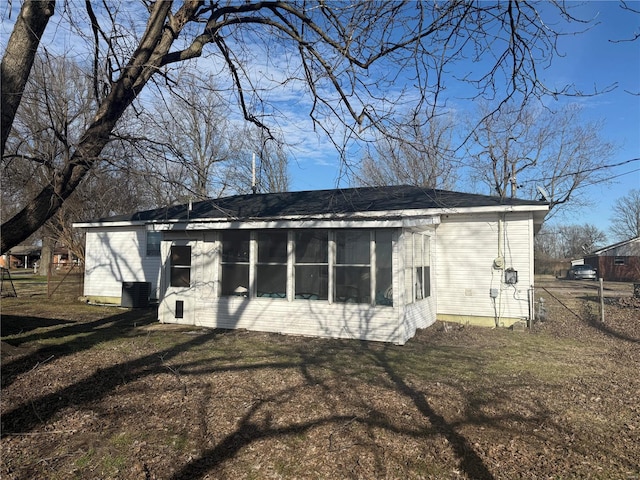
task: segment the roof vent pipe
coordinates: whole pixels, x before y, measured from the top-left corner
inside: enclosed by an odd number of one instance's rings
[[[252,155],[252,184],[251,189],[253,194],[257,193],[256,174],[256,158],[255,151]]]

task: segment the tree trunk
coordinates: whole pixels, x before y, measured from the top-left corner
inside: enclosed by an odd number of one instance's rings
[[[47,1],[27,0],[23,4],[6,48],[2,61],[0,70],[1,98],[1,150],[0,154],[4,156],[5,146],[16,112],[21,101],[23,91],[29,76],[40,41],[42,35],[50,18],[54,14],[55,4],[54,0]]]
[[[51,268],[53,261],[53,256],[55,244],[55,239],[48,236],[44,236],[42,240],[42,245],[41,252],[40,261],[37,274],[45,276],[48,275],[49,268]]]

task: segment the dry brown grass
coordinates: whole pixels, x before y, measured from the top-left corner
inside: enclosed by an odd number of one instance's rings
[[[404,346],[362,342],[291,337],[241,331],[216,331],[156,324],[154,309],[132,311],[53,302],[37,297],[2,299],[2,427],[0,476],[10,479],[49,478],[157,479],[238,478],[468,478],[574,478],[637,479],[640,462],[640,318],[638,307],[612,304],[606,325],[568,312],[524,332],[470,328],[444,329],[438,324],[421,332]],[[569,304],[576,295],[556,288],[557,299]],[[590,303],[577,298],[577,310]]]

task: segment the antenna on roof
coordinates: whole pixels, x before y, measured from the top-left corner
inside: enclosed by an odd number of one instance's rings
[[[253,194],[257,193],[256,174],[256,158],[255,151],[252,155],[252,184],[251,189]]]
[[[540,194],[541,196],[541,200],[549,202],[551,201],[551,197],[545,188],[541,186],[536,186],[536,188]]]

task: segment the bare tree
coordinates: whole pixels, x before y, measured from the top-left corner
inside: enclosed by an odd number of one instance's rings
[[[92,32],[82,40],[91,46],[89,65],[93,67],[92,88],[96,102],[91,122],[80,136],[63,168],[21,210],[2,224],[1,252],[27,238],[54,215],[92,169],[103,161],[102,151],[112,138],[117,124],[152,78],[158,78],[158,87],[174,85],[170,67],[202,56],[211,45],[209,61],[232,86],[239,111],[245,119],[265,129],[269,120],[259,115],[271,89],[290,88],[292,84],[304,84],[310,105],[308,113],[317,128],[331,135],[341,125],[337,135],[331,136],[338,147],[368,129],[393,132],[395,110],[406,111],[407,103],[437,105],[444,77],[456,60],[484,55],[495,60],[462,80],[476,87],[479,97],[505,99],[577,92],[571,86],[552,93],[536,76],[537,63],[553,57],[558,34],[535,5],[525,2],[488,3],[478,2],[387,2],[321,3],[267,1],[263,2],[205,2],[198,0],[144,2],[146,10],[136,5],[123,10],[118,3],[83,3],[84,11],[78,4],[65,9],[80,36]],[[286,63],[276,79],[265,72],[262,77],[269,87],[263,89],[251,64],[261,52],[268,57],[274,51],[286,53]],[[3,64],[28,53],[12,36],[4,53]],[[569,23],[574,20],[565,4],[552,4],[545,13]],[[393,89],[399,77],[411,79],[411,91]],[[144,30],[137,30],[138,18],[146,19]],[[28,74],[28,63],[19,68],[21,76]]]
[[[214,77],[200,79],[194,73],[182,72],[181,79],[192,78],[172,88],[170,97],[157,98],[151,107],[138,118],[138,143],[144,145],[144,154],[137,155],[141,161],[137,168],[132,166],[131,171],[157,193],[158,203],[169,204],[220,197],[226,194],[247,193],[252,191],[286,191],[288,184],[287,159],[281,142],[274,139],[275,132],[272,128],[269,136],[255,125],[242,123],[229,118],[228,106],[223,97],[224,91],[216,86]],[[252,157],[257,160],[253,172]]]
[[[545,224],[536,237],[535,242],[536,255],[540,254],[547,258],[559,260],[575,258],[579,258],[592,252],[603,245],[606,240],[606,234],[595,226],[590,224],[578,225],[554,225],[552,226]]]
[[[621,240],[625,240],[638,237],[640,236],[640,189],[631,189],[628,193],[617,200],[612,210],[611,225],[611,230],[616,237]]]
[[[579,106],[572,104],[553,112],[547,108],[505,104],[497,111],[492,113],[490,107],[484,105],[479,109],[480,126],[472,132],[473,141],[469,145],[469,157],[472,161],[469,166],[476,180],[489,186],[493,193],[505,198],[520,196],[531,198],[541,196],[535,187],[542,187],[552,210],[557,209],[571,200],[571,206],[579,205],[581,200],[579,188],[607,180],[608,163],[615,150],[614,146],[600,137],[601,125],[597,123],[582,121]]]
[[[280,192],[287,191],[289,187],[288,157],[284,141],[271,137],[265,137],[264,132],[249,124],[240,135],[242,156],[238,162],[228,165],[227,177],[230,185],[236,193],[261,192]]]
[[[10,216],[29,201],[37,192],[48,185],[64,168],[72,154],[72,150],[80,135],[91,121],[91,106],[95,98],[84,94],[90,90],[90,78],[76,63],[65,58],[50,58],[46,55],[35,59],[33,69],[24,91],[22,104],[16,115],[11,136],[1,163],[3,183],[2,196],[2,216]],[[42,241],[43,249],[42,273],[46,273],[50,256],[56,243],[63,244],[79,257],[83,257],[82,243],[70,225],[75,221],[122,213],[145,205],[136,179],[131,177],[130,170],[105,160],[95,167],[78,186],[64,204],[33,236]],[[102,153],[112,158],[130,158],[126,143],[112,141]]]
[[[13,215],[26,204],[43,188],[50,184],[53,178],[59,174],[73,153],[73,146],[79,139],[81,133],[91,121],[91,104],[94,100],[92,96],[85,94],[90,86],[88,78],[77,65],[62,58],[51,58],[43,54],[35,59],[31,75],[23,93],[22,104],[16,115],[11,136],[8,140],[4,154],[1,160],[3,181],[3,215]]]
[[[457,168],[459,164],[452,146],[452,140],[455,124],[452,116],[442,117],[433,116],[428,120],[422,122],[418,116],[412,116],[406,123],[397,127],[393,135],[379,136],[368,150],[355,174],[357,183],[367,186],[400,185],[404,184],[434,188],[451,188],[455,181]]]
[[[240,141],[236,132],[239,128],[235,127],[229,119],[227,105],[215,87],[215,81],[212,77],[200,82],[194,75],[187,81],[182,73],[183,82],[172,89],[172,94],[168,99],[158,98],[153,102],[153,106],[141,117],[145,127],[145,137],[155,139],[155,147],[149,149],[150,155],[146,156],[147,169],[161,179],[163,186],[173,193],[175,200],[184,202],[188,199],[201,200],[212,197],[218,197],[224,194],[228,186],[224,173],[225,165],[236,160],[240,155]]]

